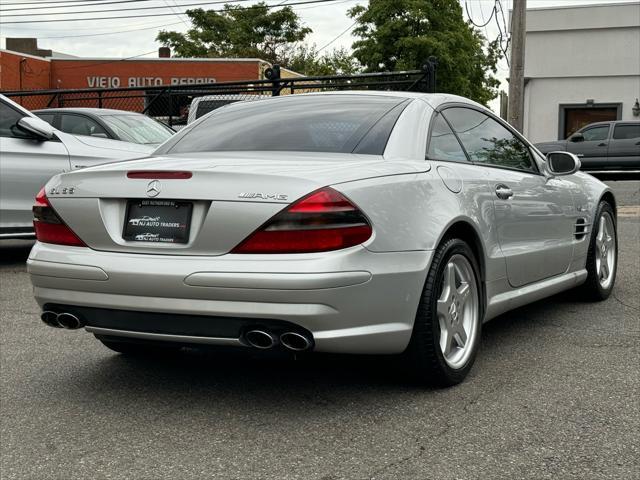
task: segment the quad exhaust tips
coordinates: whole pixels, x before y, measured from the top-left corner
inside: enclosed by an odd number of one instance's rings
[[[50,310],[42,311],[41,320],[47,325],[55,328],[74,329],[79,329],[84,327],[84,322],[73,314],[66,312],[58,313]]]
[[[263,350],[271,349],[279,343],[285,348],[292,351],[299,352],[307,350],[312,347],[312,340],[305,335],[295,332],[284,332],[278,337],[268,331],[260,329],[248,330],[244,335],[244,339],[249,346]]]

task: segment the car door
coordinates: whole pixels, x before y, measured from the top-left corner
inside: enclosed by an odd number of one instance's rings
[[[608,163],[607,159],[608,151],[610,128],[610,124],[598,124],[585,127],[577,133],[582,134],[583,140],[579,141],[573,141],[571,136],[567,144],[567,151],[575,154],[580,158],[583,170],[596,170],[605,169]]]
[[[0,235],[13,235],[32,231],[32,208],[35,196],[50,178],[56,174],[70,169],[69,154],[64,144],[57,139],[45,141],[31,137],[17,128],[17,122],[26,114],[6,103],[0,100]]]
[[[515,288],[563,273],[569,268],[573,251],[573,239],[574,207],[569,188],[562,179],[549,178],[541,174],[528,145],[504,123],[482,111],[465,107],[449,107],[442,112],[451,125],[473,163],[482,166],[487,180],[487,189],[493,194],[497,235],[506,264],[509,283]]]
[[[607,165],[608,169],[617,170],[640,170],[640,122],[628,123],[621,123],[615,124],[612,136],[609,144]]]

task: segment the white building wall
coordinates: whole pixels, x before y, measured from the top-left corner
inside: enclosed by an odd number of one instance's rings
[[[525,90],[525,108],[524,128],[525,136],[532,142],[552,141],[557,139],[560,126],[560,104],[583,104],[588,99],[593,99],[595,103],[622,103],[622,120],[639,119],[633,116],[632,108],[636,98],[640,97],[640,75],[630,75],[628,76],[605,77],[561,78],[542,78],[529,80]]]
[[[640,75],[640,17],[636,28],[613,28],[597,30],[578,30],[535,32],[527,32],[525,55],[525,78],[568,77],[622,75]]]
[[[639,118],[632,116],[631,110],[636,98],[640,98],[640,2],[631,3],[531,9],[527,11],[527,25],[525,67],[526,88],[525,93],[524,133],[530,140],[537,142],[558,139],[561,104],[585,104],[587,99],[593,99],[595,103],[622,103],[622,119]]]

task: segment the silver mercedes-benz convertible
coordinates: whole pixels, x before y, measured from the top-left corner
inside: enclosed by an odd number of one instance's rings
[[[53,327],[87,330],[114,351],[131,354],[166,352],[201,344],[260,349],[375,354],[404,354],[411,370],[426,381],[448,386],[462,381],[471,368],[478,349],[482,324],[506,311],[577,286],[586,301],[606,300],[614,285],[617,261],[616,201],[608,186],[578,170],[581,162],[570,152],[551,152],[545,159],[528,141],[485,108],[469,100],[451,95],[396,92],[344,92],[285,96],[258,102],[230,104],[198,120],[167,141],[148,159],[109,164],[54,176],[36,198],[33,210],[37,242],[29,257],[28,268],[44,322]]]

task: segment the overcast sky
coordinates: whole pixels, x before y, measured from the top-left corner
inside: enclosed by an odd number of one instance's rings
[[[188,17],[178,14],[189,7],[176,7],[181,4],[206,3],[207,0],[154,0],[141,2],[109,4],[100,6],[68,7],[45,10],[42,5],[53,6],[56,1],[47,2],[40,0],[3,0],[0,9],[0,18],[2,22],[38,19],[131,15],[140,15],[152,13],[166,13],[170,15],[153,18],[141,18],[110,20],[0,25],[0,36],[3,48],[5,37],[38,37],[40,47],[83,57],[112,57],[119,58],[137,56],[156,57],[159,45],[155,40],[158,29],[184,31],[188,30]],[[348,10],[358,4],[367,4],[362,0],[338,0],[328,5],[318,4],[293,6],[294,10],[299,13],[305,24],[314,31],[307,39],[307,43],[315,43],[319,48],[331,43],[327,50],[337,47],[350,48],[354,39],[349,31],[354,21],[346,15]],[[478,24],[484,23],[490,17],[495,0],[467,0],[467,5],[473,21]],[[528,0],[528,8],[535,8],[574,4],[599,4],[638,0]],[[496,38],[499,32],[494,18],[483,30],[490,40]],[[132,12],[92,13],[97,11],[137,7],[156,7],[152,10],[136,10]],[[507,74],[507,66],[504,58],[499,65],[498,75],[503,81]],[[514,0],[501,0],[506,13]],[[63,15],[59,13],[85,10],[88,14]],[[55,12],[59,15],[36,16],[32,14]],[[25,8],[34,7],[27,15],[17,16],[12,15],[25,13]],[[286,0],[282,3],[296,3],[302,0]],[[58,5],[65,5],[64,0],[56,0]],[[218,9],[222,6],[218,4],[207,7]],[[268,0],[271,5],[276,0]],[[460,0],[464,8],[465,0]],[[85,5],[84,1],[76,4]]]

